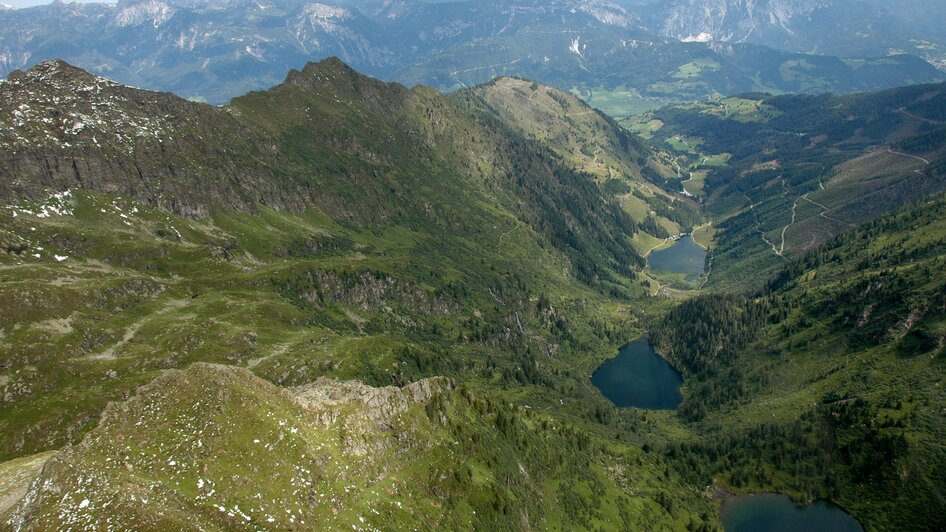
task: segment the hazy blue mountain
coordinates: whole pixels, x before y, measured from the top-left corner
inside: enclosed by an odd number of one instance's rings
[[[784,48],[788,51],[735,42],[723,47],[718,41],[746,41],[733,29],[711,44],[680,41],[702,28],[690,25],[686,17],[675,17],[673,9],[696,12],[677,3],[664,6],[674,23],[661,23],[652,6],[626,6],[607,0],[417,2],[405,0],[330,0],[333,5],[292,0],[121,0],[117,5],[55,3],[34,8],[0,11],[0,75],[50,59],[62,58],[93,72],[130,84],[174,92],[184,97],[222,103],[239,94],[277,84],[285,72],[312,59],[336,56],[364,72],[387,79],[451,89],[484,82],[498,75],[526,76],[564,88],[623,88],[649,96],[682,99],[751,90],[848,92],[939,80],[940,75],[927,61],[888,53],[897,47],[892,43],[842,55],[861,58],[875,55],[883,60],[847,62],[834,58],[836,43],[804,48],[787,39],[763,39],[761,44]],[[747,22],[726,15],[713,23],[726,27],[743,27]],[[831,54],[815,58],[795,55],[799,50]]]
[[[624,2],[642,15],[651,29],[659,34],[685,40],[702,42],[715,41],[759,44],[783,50],[851,57],[880,56],[892,53],[910,53],[941,64],[946,54],[946,32],[940,23],[946,16],[945,8],[936,2],[921,0],[899,0],[892,2],[876,0],[671,0],[664,2],[635,2]]]

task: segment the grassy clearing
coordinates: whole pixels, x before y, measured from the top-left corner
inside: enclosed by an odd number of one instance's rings
[[[572,89],[572,93],[577,95],[581,98],[590,106],[600,110],[619,121],[643,114],[666,105],[665,101],[645,97],[635,90],[629,90],[618,88],[609,90],[600,87],[591,89]]]
[[[700,171],[694,171],[689,173],[690,177],[682,183],[683,188],[689,193],[695,196],[701,196],[705,195],[705,181],[709,172],[705,170]]]
[[[723,154],[718,154],[706,156],[705,155],[700,165],[709,167],[718,168],[726,166],[732,155],[728,153],[721,153]]]
[[[680,66],[671,76],[677,79],[687,79],[696,78],[702,75],[704,71],[713,71],[721,69],[719,63],[710,59],[701,59],[699,60],[693,61]]]
[[[718,230],[712,224],[708,224],[694,229],[692,236],[695,242],[703,248],[708,250],[714,248]]]

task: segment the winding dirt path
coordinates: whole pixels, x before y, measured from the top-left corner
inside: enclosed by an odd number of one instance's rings
[[[761,229],[758,219],[758,217],[754,210],[755,206],[761,204],[752,203],[752,199],[748,195],[741,191],[738,192],[745,197],[749,203],[749,209],[752,213],[754,218],[756,227],[756,231],[764,242],[769,245],[775,254],[781,257],[782,256],[778,249],[772,242],[768,240],[765,234]]]
[[[888,153],[917,160],[921,161],[927,165],[927,166],[932,165],[930,161],[922,157],[901,152],[893,150],[889,148],[885,150]]]
[[[806,194],[804,199],[816,206],[817,206],[824,210],[819,214],[819,216],[828,220],[843,224],[852,228],[858,227],[856,225],[833,217],[828,216],[827,213],[835,209],[830,208],[811,199]]]
[[[99,353],[88,355],[85,359],[92,360],[115,360],[118,356],[118,352],[124,347],[130,343],[144,324],[155,318],[186,306],[189,303],[185,300],[171,299],[165,303],[163,307],[143,317],[139,320],[129,325],[121,339],[110,347]]]
[[[808,193],[806,193],[795,200],[793,204],[792,211],[792,215],[791,222],[783,228],[781,232],[780,239],[781,240],[779,250],[775,252],[780,256],[784,256],[785,240],[785,236],[787,231],[790,227],[796,223],[797,215],[797,207],[800,200],[807,199]]]
[[[896,110],[908,117],[918,121],[936,125],[942,124],[942,122],[919,116],[912,113],[906,110],[907,109],[903,107]]]

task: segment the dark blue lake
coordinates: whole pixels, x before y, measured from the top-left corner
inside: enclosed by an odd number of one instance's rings
[[[696,282],[704,272],[706,256],[706,251],[693,241],[692,236],[688,236],[680,239],[668,248],[651,252],[648,258],[649,265],[653,270],[684,274],[687,281]]]
[[[606,362],[592,375],[591,381],[602,393],[618,407],[635,407],[644,409],[665,410],[675,410],[682,400],[680,390],[682,379],[679,373],[665,360],[655,353],[650,344],[645,339],[637,339],[624,346],[617,357]]]
[[[807,507],[796,506],[788,496],[776,494],[761,494],[750,496],[740,496],[725,502],[721,510],[721,517],[726,532],[861,532],[864,530],[858,521],[838,507],[823,501],[818,501]]]

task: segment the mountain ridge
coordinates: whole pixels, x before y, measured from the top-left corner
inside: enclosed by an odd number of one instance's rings
[[[583,467],[575,457],[561,452],[574,444],[599,460],[627,461],[593,445],[565,427],[549,427],[524,410],[485,401],[441,378],[427,379],[399,388],[374,388],[358,383],[323,380],[285,391],[240,368],[198,363],[183,371],[171,370],[137,391],[127,402],[109,404],[98,427],[80,443],[52,457],[8,522],[12,527],[47,527],[112,522],[141,527],[255,527],[276,528],[302,526],[364,527],[403,524],[441,523],[445,526],[506,526],[544,519],[546,480],[536,472],[557,459],[556,469],[564,472]],[[596,474],[578,481],[613,492],[617,478]],[[502,476],[504,485],[477,495],[484,474]],[[608,500],[604,511],[644,524],[644,520],[616,507],[617,500]],[[550,447],[551,453],[525,451],[521,438],[530,438]],[[220,423],[220,416],[239,415],[240,423]],[[164,434],[164,446],[152,446],[157,433]],[[226,447],[228,461],[213,456]],[[498,514],[488,508],[493,503],[505,509]],[[656,521],[666,525],[673,522],[665,518]]]

